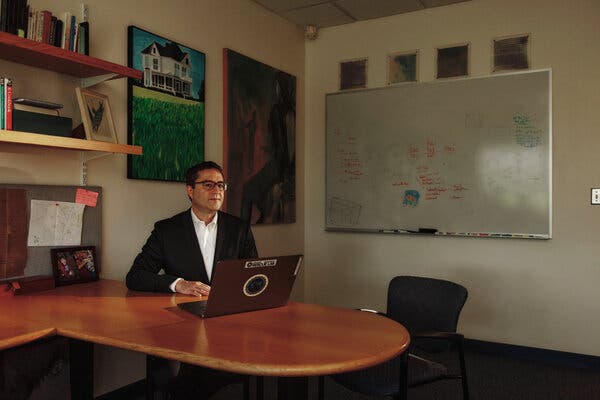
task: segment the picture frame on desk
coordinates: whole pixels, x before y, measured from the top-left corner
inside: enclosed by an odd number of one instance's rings
[[[57,248],[51,249],[51,257],[55,282],[55,286],[61,286],[87,282],[92,281],[97,281],[99,278],[99,271],[100,267],[95,252],[95,246],[76,246],[78,247]]]
[[[108,96],[101,93],[79,87],[75,87],[77,99],[87,140],[94,140],[113,143],[118,143],[115,128]]]

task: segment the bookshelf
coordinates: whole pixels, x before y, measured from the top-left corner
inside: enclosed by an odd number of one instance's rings
[[[142,155],[142,146],[137,146],[90,140],[86,140],[33,133],[23,132],[18,131],[0,130],[0,143],[5,143],[45,147],[52,148],[73,150],[89,152],[92,151],[97,151],[109,153],[114,153],[138,155]]]
[[[88,78],[112,74],[116,78],[128,78],[142,79],[142,73],[138,70],[89,56],[70,51],[47,44],[19,37],[11,33],[0,32],[0,58],[10,61],[77,77]]]
[[[81,78],[83,87],[103,80],[123,78],[142,79],[142,73],[138,70],[100,59],[70,51],[47,44],[19,37],[13,34],[0,31],[0,58],[10,61]],[[4,144],[12,144],[26,146],[73,150],[81,152],[81,182],[83,186],[87,183],[86,162],[92,159],[108,155],[112,153],[142,155],[142,147],[90,140],[86,140],[25,132],[0,130],[0,148]]]

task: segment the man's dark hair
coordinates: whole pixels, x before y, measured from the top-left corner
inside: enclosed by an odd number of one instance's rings
[[[205,162],[198,163],[187,169],[185,176],[186,180],[186,185],[193,187],[195,186],[195,182],[197,178],[200,171],[209,169],[213,169],[218,170],[224,177],[224,173],[222,167],[218,164],[212,161],[203,161]]]

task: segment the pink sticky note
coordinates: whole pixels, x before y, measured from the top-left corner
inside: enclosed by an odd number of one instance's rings
[[[91,207],[95,207],[97,204],[98,193],[93,191],[89,191],[89,190],[78,188],[76,192],[76,197],[75,202],[78,203],[84,204]]]

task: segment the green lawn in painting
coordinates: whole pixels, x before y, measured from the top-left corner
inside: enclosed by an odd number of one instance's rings
[[[175,181],[185,181],[185,172],[187,168],[196,163],[203,161],[204,157],[204,103],[183,99],[133,85],[132,112],[132,127],[131,144],[143,146],[143,156],[133,156],[131,160],[130,178]]]

